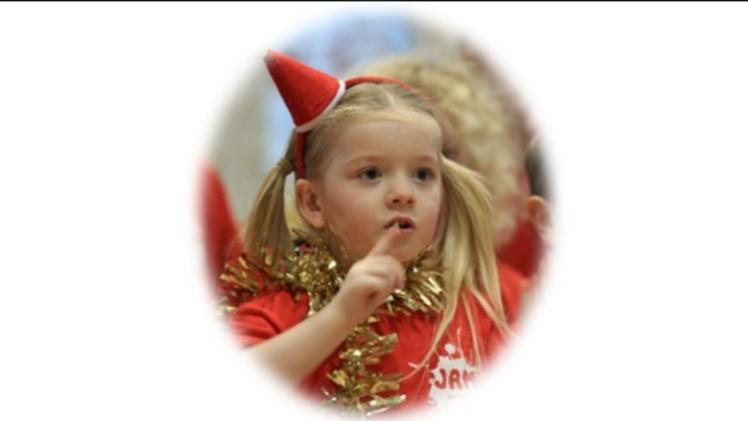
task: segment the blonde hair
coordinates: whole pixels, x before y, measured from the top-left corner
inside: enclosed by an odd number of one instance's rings
[[[444,289],[447,300],[445,308],[429,350],[423,360],[411,374],[416,373],[432,356],[438,343],[453,319],[461,296],[466,309],[473,341],[474,354],[480,365],[476,332],[469,306],[465,305],[463,291],[471,293],[499,330],[503,332],[508,331],[499,291],[499,282],[491,234],[485,227],[489,226],[491,210],[490,195],[478,174],[442,156],[441,165],[444,192],[443,200],[444,212],[437,235],[440,261],[451,263],[444,275]],[[369,114],[403,108],[426,114],[439,122],[434,112],[418,95],[395,84],[363,83],[348,89],[334,109],[323,117],[306,138],[304,165],[307,177],[313,179],[321,174],[331,153],[331,134],[344,123]],[[292,251],[293,241],[284,211],[284,193],[285,177],[290,171],[288,163],[294,161],[294,141],[296,134],[292,133],[283,160],[273,168],[263,182],[250,215],[245,234],[245,249],[253,256],[270,256],[266,263],[277,267],[281,258]]]
[[[495,246],[499,247],[507,243],[516,227],[516,222],[524,208],[518,176],[523,169],[523,153],[530,137],[529,125],[513,94],[504,83],[484,70],[474,61],[452,52],[442,51],[431,52],[424,51],[404,56],[389,57],[367,66],[366,72],[398,79],[429,95],[444,116],[443,123],[452,141],[448,148],[454,160],[474,170],[486,178],[493,208],[490,224],[494,231]]]

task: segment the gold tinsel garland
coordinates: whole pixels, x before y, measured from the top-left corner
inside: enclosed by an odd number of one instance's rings
[[[379,321],[377,314],[383,312],[389,314],[417,312],[436,314],[443,310],[445,303],[441,274],[439,268],[426,268],[428,252],[424,251],[406,266],[406,282],[403,290],[395,290],[372,316],[355,327],[346,338],[339,356],[342,363],[340,367],[327,374],[336,387],[334,391],[322,390],[330,404],[363,414],[370,415],[384,411],[403,402],[406,396],[401,394],[383,398],[380,393],[399,390],[400,373],[385,374],[374,371],[369,367],[379,363],[382,356],[393,352],[398,339],[396,333],[382,336],[376,333],[372,327]],[[293,293],[297,299],[301,294],[307,294],[310,300],[307,318],[328,305],[345,280],[345,275],[327,245],[327,241],[320,236],[294,231],[300,241],[294,252],[283,260],[281,270],[273,270],[265,263],[257,263],[248,259],[243,255],[238,258],[236,263],[227,263],[220,278],[224,286],[224,295],[221,299],[221,307],[224,313],[230,313],[240,304],[264,289],[283,288]],[[261,284],[256,281],[259,275],[270,281]]]

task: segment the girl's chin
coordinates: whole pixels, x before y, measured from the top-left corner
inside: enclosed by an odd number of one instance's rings
[[[412,260],[417,256],[417,252],[404,251],[396,250],[389,254],[402,264],[408,263]],[[346,266],[350,267],[351,265],[364,258],[369,255],[366,253],[358,253],[352,256],[348,255],[348,259]]]
[[[415,259],[418,253],[419,252],[409,251],[403,251],[401,252],[397,252],[393,253],[393,257],[399,261],[400,263],[404,265],[410,262],[414,259]]]
[[[389,254],[399,262],[404,265],[410,262],[418,256],[422,249],[415,249],[410,245],[406,245],[404,247],[391,250]],[[345,266],[349,267],[353,264],[367,256],[370,250],[355,250],[355,251],[346,255],[347,259]]]

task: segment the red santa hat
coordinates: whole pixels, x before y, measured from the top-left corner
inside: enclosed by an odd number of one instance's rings
[[[297,178],[304,177],[303,158],[304,144],[307,132],[313,129],[321,117],[333,109],[343,96],[346,89],[361,83],[395,83],[411,91],[415,91],[409,85],[394,79],[376,76],[362,76],[343,81],[333,76],[309,66],[284,54],[270,50],[265,57],[265,63],[270,74],[293,119],[298,136],[296,140],[294,165]]]
[[[342,97],[345,91],[345,83],[333,76],[306,65],[286,55],[271,50],[266,55],[265,62],[269,72],[293,119],[296,131],[300,133],[311,130],[320,117],[333,108]]]

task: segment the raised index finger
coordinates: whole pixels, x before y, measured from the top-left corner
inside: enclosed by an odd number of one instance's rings
[[[377,256],[390,255],[392,248],[403,238],[402,231],[397,224],[393,224],[390,228],[388,228],[382,236],[378,240],[369,252],[367,256]]]

